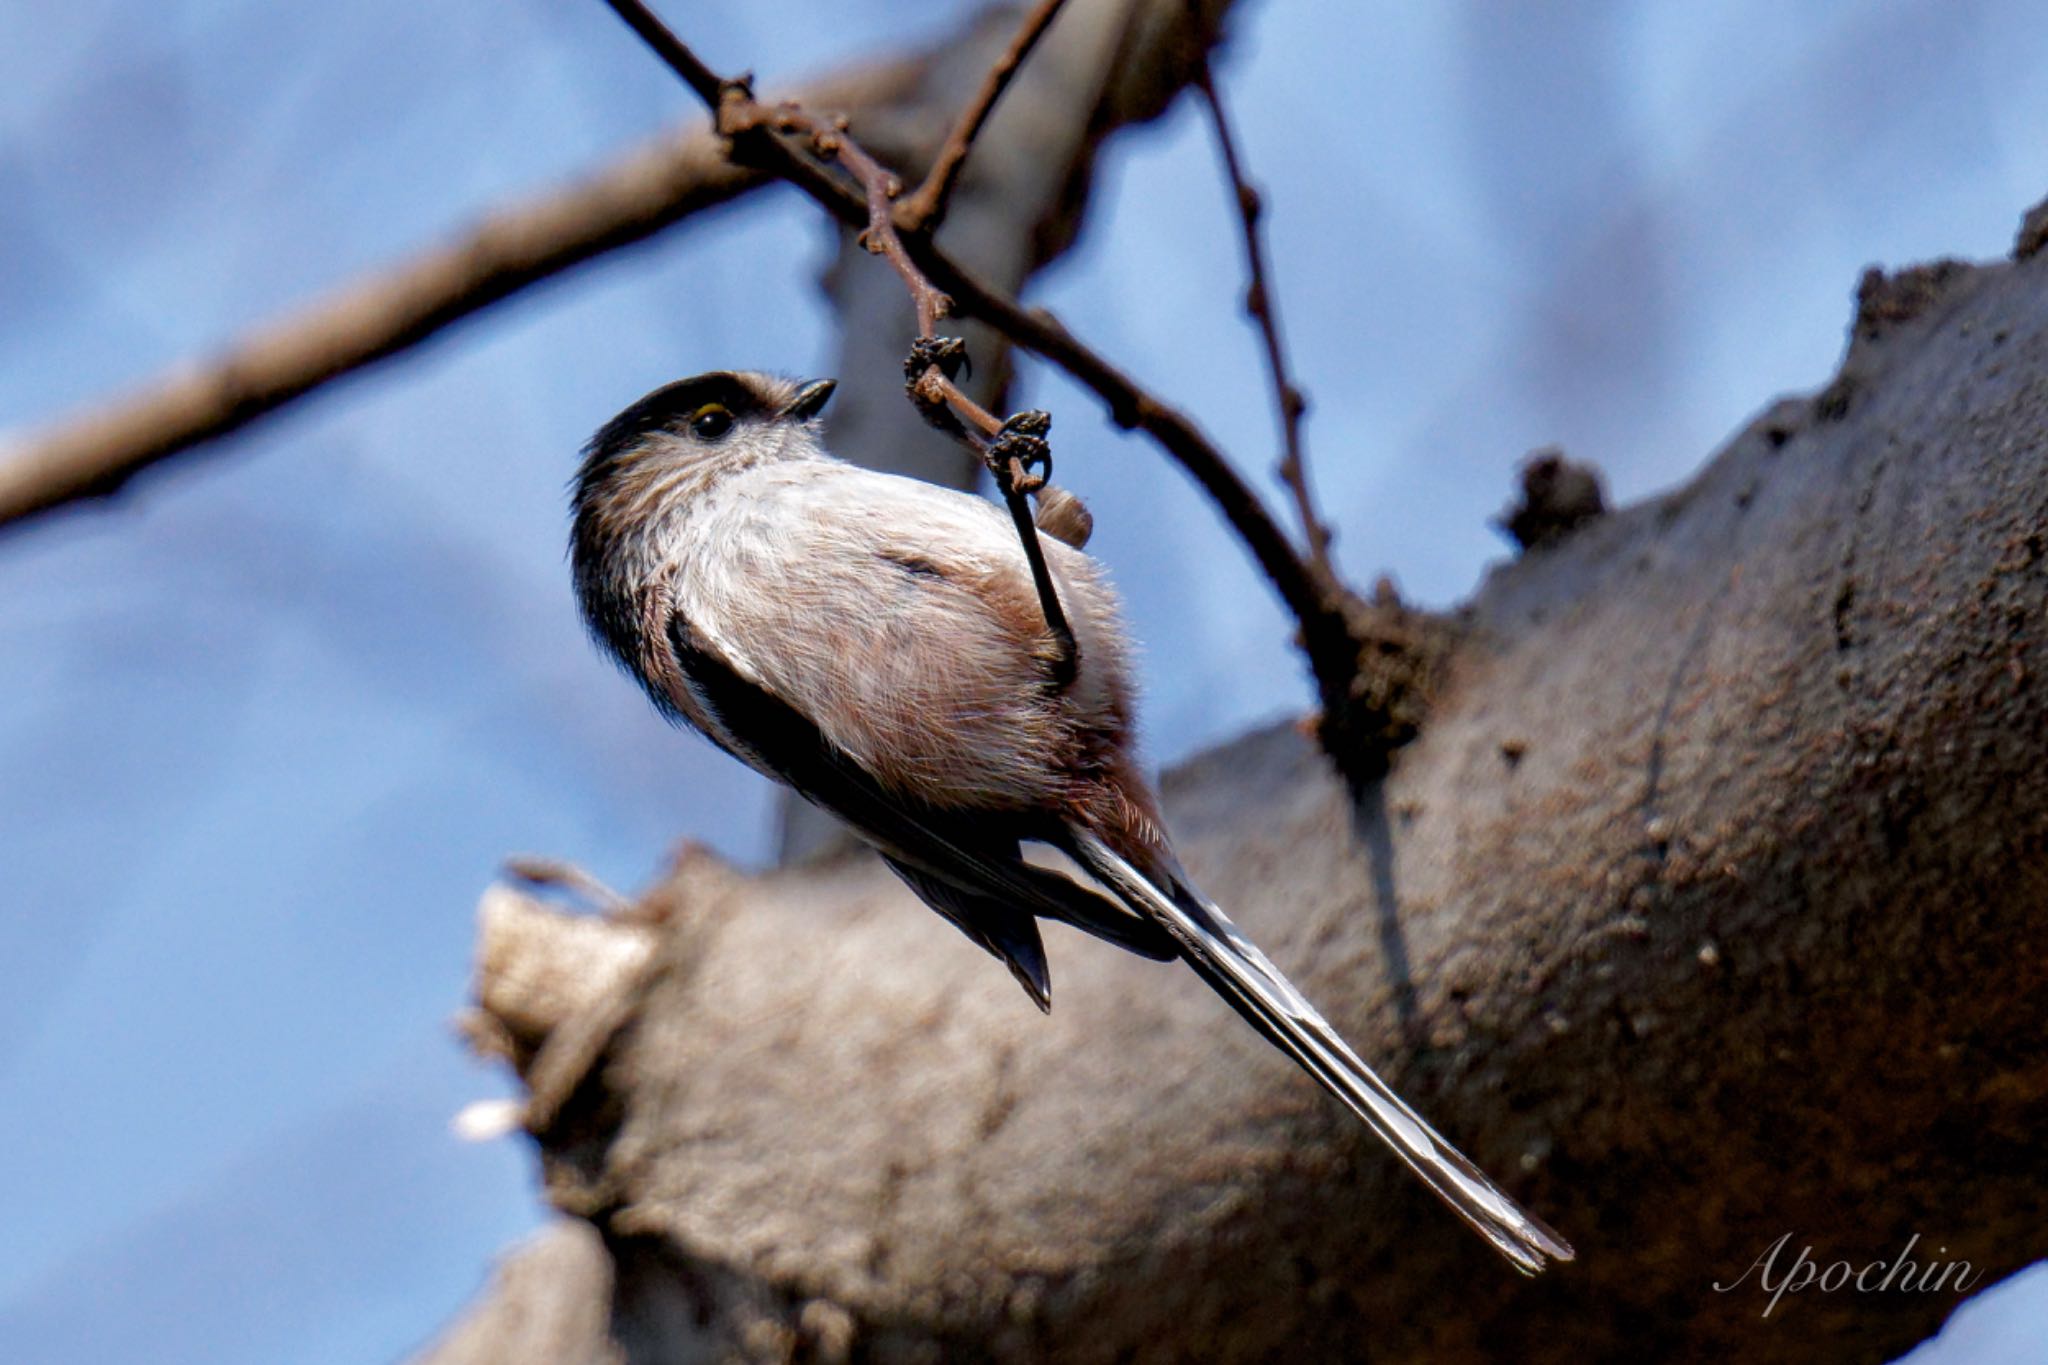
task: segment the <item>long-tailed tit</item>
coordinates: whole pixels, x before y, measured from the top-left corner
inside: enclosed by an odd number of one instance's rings
[[[1115,597],[1098,565],[1081,551],[1042,535],[1043,550],[1078,647],[1078,668],[1066,677],[1014,527],[999,508],[977,497],[839,462],[821,445],[817,419],[834,383],[795,384],[756,373],[714,372],[665,386],[624,410],[591,439],[575,482],[572,557],[576,589],[590,629],[663,711],[850,824],[927,904],[1004,963],[1040,1008],[1049,1008],[1049,979],[1037,919],[1056,918],[1151,959],[1182,958],[1252,1025],[1364,1120],[1440,1197],[1525,1272],[1574,1254],[1561,1238],[1515,1204],[1384,1084],[1277,970],[1189,881],[1172,850],[1133,746],[1131,664]],[[1023,860],[1025,841],[1065,851],[1100,885],[1098,890]]]

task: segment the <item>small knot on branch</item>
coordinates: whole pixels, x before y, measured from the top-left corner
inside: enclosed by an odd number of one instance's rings
[[[1327,637],[1305,641],[1316,661],[1322,708],[1316,727],[1323,745],[1356,792],[1389,771],[1396,753],[1420,734],[1444,678],[1449,658],[1463,630],[1455,618],[1429,613],[1404,604],[1391,580],[1381,577],[1368,600],[1338,588],[1323,617],[1305,623],[1304,631]]]
[[[717,132],[723,137],[732,138],[759,126],[761,112],[754,96],[751,72],[743,72],[736,76],[719,82],[714,124]]]
[[[1881,339],[1887,332],[1927,313],[1952,287],[1968,275],[1970,267],[1960,260],[1943,259],[1888,273],[1874,266],[1866,270],[1860,281],[1856,299],[1857,311],[1852,326],[1852,340],[1869,343]]]
[[[1519,501],[1504,512],[1496,523],[1525,551],[1556,542],[1606,511],[1599,472],[1594,466],[1571,461],[1559,447],[1547,447],[1530,454],[1521,468]]]
[[[2015,261],[2027,261],[2048,246],[2048,199],[2027,210],[2018,232],[2012,254]]]
[[[882,199],[893,199],[903,191],[903,182],[891,174],[880,179],[874,187],[881,191]],[[825,147],[825,139],[830,139],[831,151],[837,151],[845,140],[837,133],[819,133],[814,140],[820,152],[829,157],[829,151]],[[880,248],[867,248],[872,252],[879,252]],[[890,231],[896,231],[892,224]],[[866,233],[859,234],[866,238]]]

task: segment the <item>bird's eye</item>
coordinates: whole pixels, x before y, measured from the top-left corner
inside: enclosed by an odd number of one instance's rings
[[[730,412],[722,406],[714,404],[705,407],[694,415],[690,423],[691,430],[696,437],[705,441],[718,441],[731,430],[734,420]]]

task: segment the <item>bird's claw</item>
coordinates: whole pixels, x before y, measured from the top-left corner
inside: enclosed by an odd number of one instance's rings
[[[1026,410],[1013,415],[1005,421],[988,446],[985,457],[1003,492],[1033,493],[1045,486],[1052,468],[1050,447],[1046,437],[1051,425],[1051,414],[1041,410]]]
[[[965,434],[948,401],[948,390],[955,379],[971,373],[971,362],[964,339],[955,337],[920,336],[914,340],[904,363],[906,390],[913,404],[928,423],[942,432],[964,438]]]
[[[950,381],[972,376],[972,366],[965,339],[956,337],[921,336],[914,340],[904,363],[905,378],[914,385],[928,369],[935,367]]]

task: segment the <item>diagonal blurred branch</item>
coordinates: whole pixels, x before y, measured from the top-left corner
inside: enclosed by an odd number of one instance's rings
[[[710,127],[660,137],[577,183],[498,209],[461,237],[359,281],[239,340],[211,361],[186,363],[127,396],[97,403],[78,416],[0,450],[0,528],[77,500],[108,496],[146,468],[225,435],[347,374],[388,358],[536,283],[728,201],[766,182],[765,175],[729,161]],[[824,78],[806,88],[806,98],[855,110],[887,104],[915,86],[930,53],[857,67]]]

